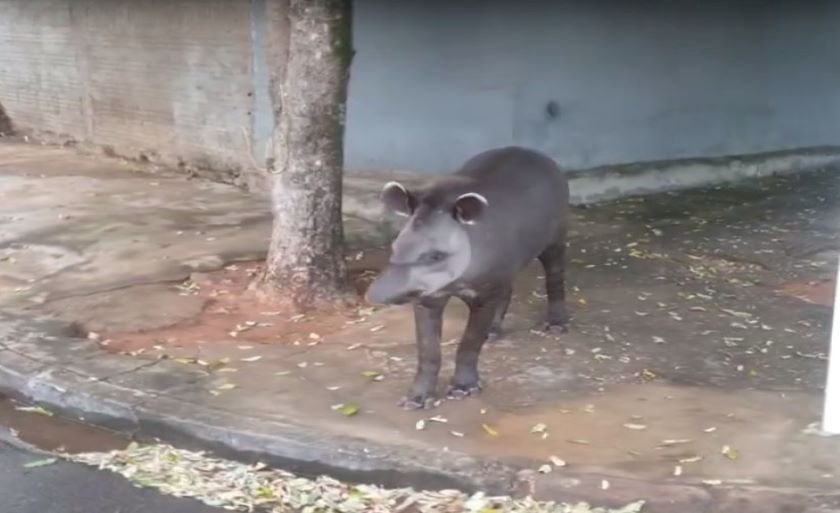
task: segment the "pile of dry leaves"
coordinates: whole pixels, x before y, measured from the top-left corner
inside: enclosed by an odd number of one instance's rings
[[[156,488],[163,493],[181,497],[191,497],[213,506],[242,511],[270,511],[276,513],[428,513],[464,512],[478,513],[640,513],[644,502],[633,503],[617,510],[591,507],[584,503],[572,505],[506,497],[488,497],[480,493],[470,496],[458,491],[417,491],[410,488],[388,489],[370,485],[351,485],[323,476],[313,480],[300,477],[284,471],[269,468],[262,464],[250,465],[210,457],[201,452],[181,450],[167,445],[140,445],[133,443],[124,450],[108,452],[64,455],[67,459],[118,473],[137,485]]]

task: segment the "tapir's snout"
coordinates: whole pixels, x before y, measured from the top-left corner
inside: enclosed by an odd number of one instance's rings
[[[408,302],[415,293],[409,285],[407,266],[389,264],[382,272],[371,284],[367,291],[366,296],[367,300],[376,304],[400,304]]]

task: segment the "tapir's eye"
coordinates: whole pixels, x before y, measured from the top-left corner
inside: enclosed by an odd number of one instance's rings
[[[446,259],[447,255],[446,253],[439,251],[429,251],[421,256],[420,261],[421,264],[431,264],[438,263]]]

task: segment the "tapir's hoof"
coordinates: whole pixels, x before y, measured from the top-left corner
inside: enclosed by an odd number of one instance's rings
[[[554,334],[563,334],[569,332],[569,326],[568,322],[556,323],[549,322],[545,326],[545,331]]]
[[[406,410],[415,410],[430,409],[435,407],[440,403],[435,397],[429,396],[425,397],[419,396],[410,397],[406,396],[398,402],[398,406]]]
[[[496,341],[502,338],[503,334],[501,330],[502,329],[491,329],[488,334],[487,338],[487,342],[491,343]]]
[[[460,400],[480,393],[482,388],[479,384],[473,384],[471,385],[451,385],[446,394],[447,399],[454,400]]]

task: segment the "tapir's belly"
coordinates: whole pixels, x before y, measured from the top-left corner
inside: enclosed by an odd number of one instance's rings
[[[497,198],[496,209],[488,208],[488,216],[479,227],[471,233],[471,265],[468,274],[475,281],[513,280],[514,275],[554,243],[564,243],[560,235],[565,232],[568,196],[565,182],[558,183],[553,180],[546,180],[540,187],[512,188],[511,195]]]

